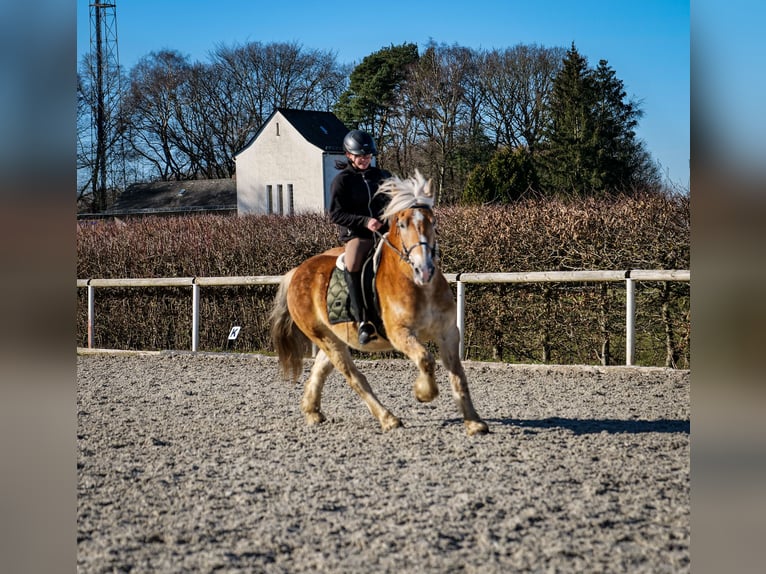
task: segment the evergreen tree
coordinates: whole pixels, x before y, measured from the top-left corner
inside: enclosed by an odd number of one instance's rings
[[[387,130],[392,106],[396,101],[397,94],[406,77],[407,66],[418,59],[417,44],[406,43],[399,46],[390,46],[366,56],[362,61],[351,73],[349,79],[349,87],[341,96],[334,110],[339,119],[348,127],[362,129],[369,132],[380,142]]]
[[[550,119],[546,132],[546,142],[543,163],[544,182],[547,188],[558,194],[581,193],[590,187],[589,176],[593,159],[589,152],[593,145],[592,138],[593,134],[592,119],[589,108],[592,95],[592,79],[586,59],[578,53],[573,43],[563,61],[563,67],[555,78],[549,104]]]
[[[449,167],[454,180],[463,183],[455,187],[460,190],[457,195],[465,195],[466,191],[465,187],[474,171],[479,167],[487,163],[487,158],[492,158],[498,149],[490,140],[480,125],[476,125],[469,134],[459,133],[456,139],[456,144]]]
[[[643,114],[637,103],[627,98],[623,82],[616,77],[616,73],[608,64],[606,60],[601,60],[594,73],[596,93],[595,107],[596,111],[597,143],[600,154],[599,163],[602,167],[603,176],[600,187],[610,193],[631,193],[638,189],[656,190],[661,187],[661,175],[658,166],[652,159],[643,142],[636,137],[635,128]]]
[[[596,189],[620,191],[628,189],[633,182],[633,160],[639,151],[640,146],[636,140],[634,129],[637,125],[642,113],[633,102],[627,101],[622,81],[617,78],[614,70],[608,65],[606,60],[601,60],[594,73],[594,138],[596,159],[593,180]]]
[[[642,144],[636,137],[634,130],[642,113],[637,104],[627,100],[623,83],[604,59],[595,70],[588,67],[587,61],[572,44],[563,61],[563,67],[555,79],[549,105],[549,122],[546,132],[546,141],[540,164],[544,190],[554,194],[568,196],[606,195],[630,192],[639,187],[647,187],[657,183],[657,172]]]
[[[471,172],[464,190],[462,199],[465,204],[504,203],[512,203],[539,189],[539,181],[531,155],[526,148],[504,148],[495,153],[487,165],[480,165]]]

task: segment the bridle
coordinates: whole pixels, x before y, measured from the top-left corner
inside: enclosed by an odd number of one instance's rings
[[[412,267],[415,267],[410,257],[413,250],[421,246],[425,246],[428,251],[429,249],[432,259],[436,258],[437,244],[436,239],[432,245],[423,241],[416,243],[409,247],[406,246],[402,239],[402,250],[400,250],[391,243],[386,234],[384,235],[377,231],[373,232],[389,247],[400,257],[400,259]],[[431,212],[431,207],[423,204],[417,204],[408,209],[424,209]]]

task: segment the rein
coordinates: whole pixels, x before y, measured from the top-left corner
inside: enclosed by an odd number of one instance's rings
[[[389,240],[386,234],[382,234],[378,231],[374,231],[378,238],[391,248],[400,258],[403,262],[404,261],[412,266],[412,264],[409,258],[409,251],[403,253],[392,244]]]

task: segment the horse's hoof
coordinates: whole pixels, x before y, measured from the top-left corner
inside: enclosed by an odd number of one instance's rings
[[[439,393],[438,387],[433,377],[422,376],[417,378],[414,384],[414,392],[416,400],[423,403],[427,403],[436,399]]]
[[[325,421],[326,419],[324,415],[318,411],[317,412],[305,413],[305,417],[307,425],[314,425],[319,424]]]
[[[477,421],[465,421],[466,432],[470,436],[477,434],[488,434],[489,430],[488,425],[483,421],[479,420]]]
[[[434,385],[433,387],[422,390],[416,386],[415,391],[415,397],[418,402],[425,403],[431,402],[438,397],[438,388]]]
[[[391,429],[402,427],[403,425],[400,419],[393,415],[389,414],[381,421],[382,430],[386,431],[393,430]]]

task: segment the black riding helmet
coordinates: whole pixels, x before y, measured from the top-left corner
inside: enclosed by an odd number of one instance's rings
[[[370,154],[377,155],[377,151],[375,143],[372,137],[366,132],[359,130],[350,130],[343,139],[343,147],[345,151],[353,155],[365,155]]]

